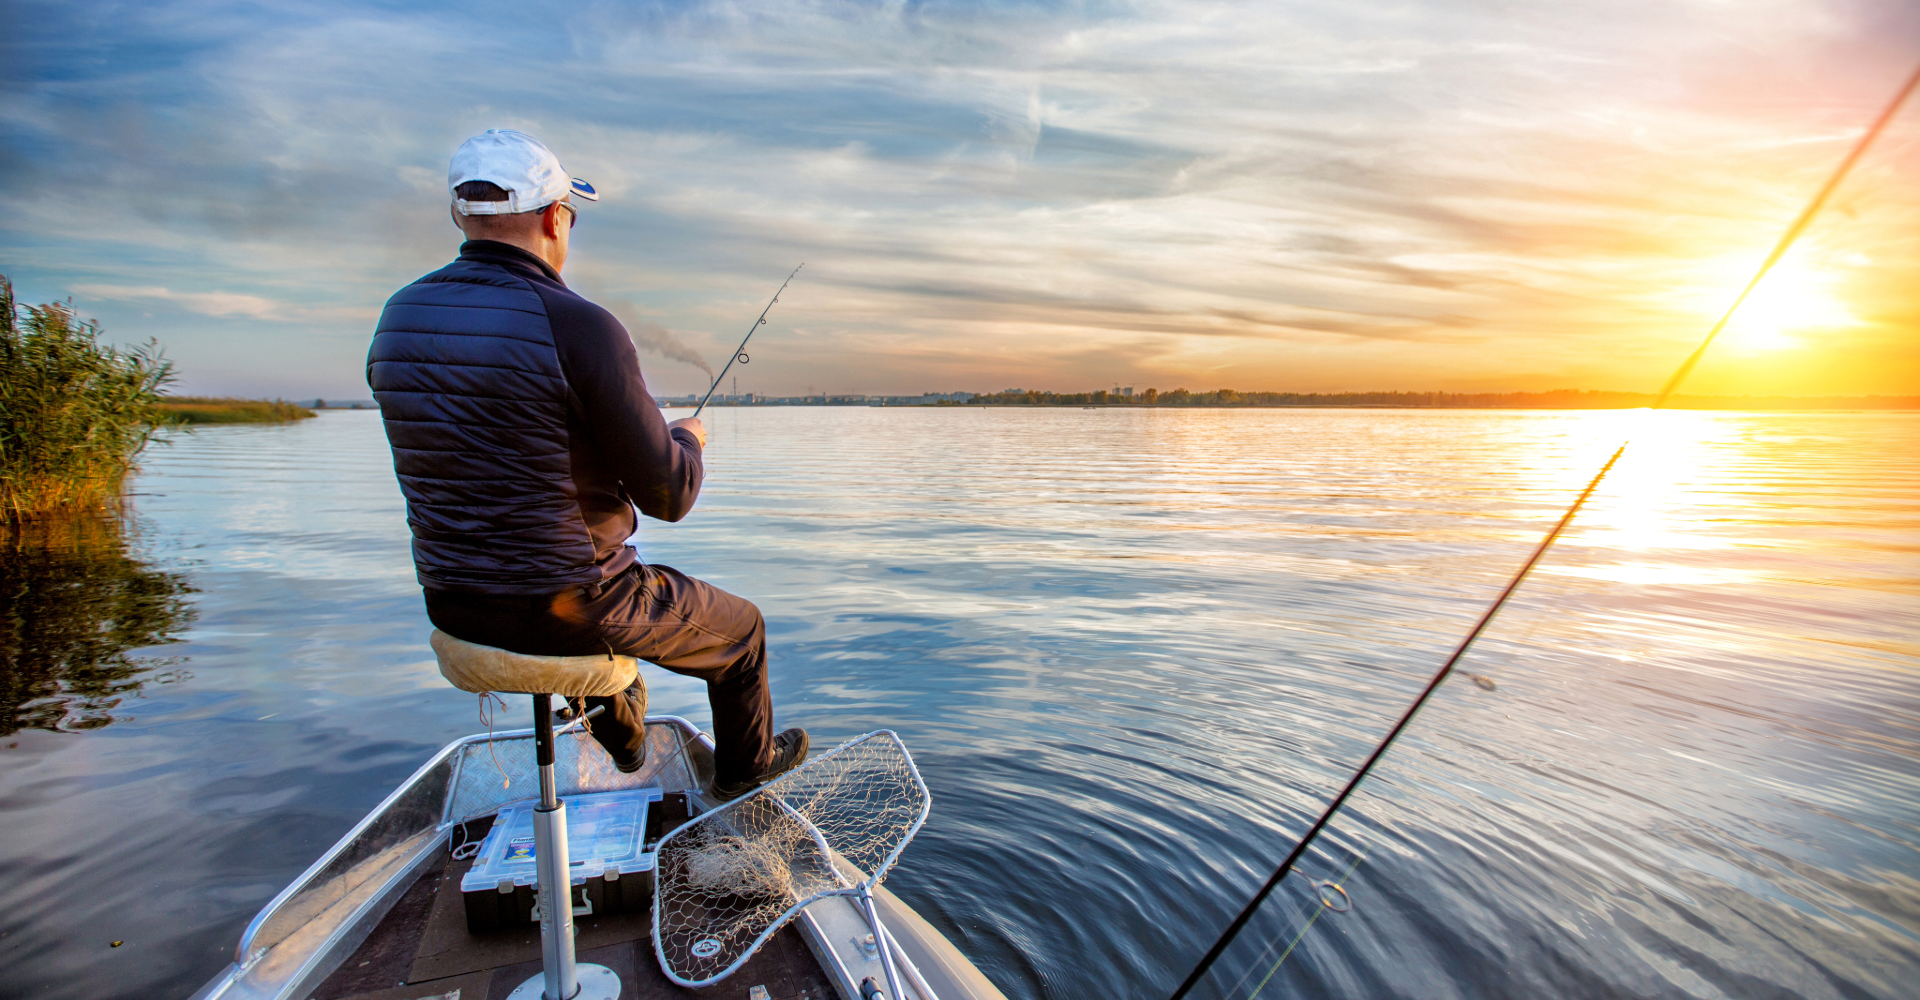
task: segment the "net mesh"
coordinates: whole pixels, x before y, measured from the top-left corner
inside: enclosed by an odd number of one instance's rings
[[[663,971],[681,985],[700,986],[719,981],[733,971],[804,905],[823,896],[872,887],[884,878],[927,814],[930,797],[898,735],[884,730],[850,741],[753,793],[710,811],[662,839],[658,849],[654,938]]]

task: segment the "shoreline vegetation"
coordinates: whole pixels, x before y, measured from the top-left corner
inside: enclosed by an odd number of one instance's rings
[[[314,412],[286,401],[167,396],[164,388],[173,381],[173,368],[154,341],[124,351],[100,342],[104,331],[97,320],[81,320],[69,302],[19,306],[8,278],[0,274],[0,522],[12,524],[45,517],[95,511],[119,497],[139,455],[162,429],[197,424],[282,422],[313,417]]]
[[[774,398],[755,394],[715,395],[708,405],[717,408],[744,406],[957,406],[1193,408],[1519,409],[1562,410],[1634,409],[1651,406],[1658,394],[1596,390],[1556,390],[1540,392],[1476,393],[1382,391],[1338,393],[1243,392],[1227,389],[1196,393],[1182,388],[1164,392],[1149,388],[1139,393],[1123,390],[1074,393],[1013,389],[991,394],[937,393],[909,396],[820,394]],[[1920,410],[1920,396],[1739,396],[1675,395],[1664,408],[1679,410],[1756,411],[1870,410],[1887,411]],[[662,397],[659,404],[669,408],[694,406],[700,398],[698,394],[687,397]]]
[[[119,496],[136,458],[168,420],[156,406],[173,370],[153,341],[125,352],[99,342],[103,330],[96,320],[80,320],[69,303],[17,307],[10,282],[0,275],[0,520],[11,523],[58,513],[94,509]]]
[[[268,400],[225,397],[198,397],[164,396],[155,404],[158,411],[166,417],[169,423],[186,424],[283,423],[316,417],[313,409],[280,399]]]
[[[1067,394],[1017,390],[974,396],[967,405],[1138,406],[1284,408],[1314,407],[1353,408],[1591,409],[1628,409],[1648,407],[1657,399],[1657,394],[1593,390],[1558,390],[1539,392],[1479,393],[1420,392],[1292,393],[1280,392],[1239,392],[1227,388],[1198,394],[1182,388],[1163,393],[1150,388],[1139,394],[1100,392]],[[1699,410],[1920,409],[1920,396],[1817,397],[1675,395],[1665,408]]]

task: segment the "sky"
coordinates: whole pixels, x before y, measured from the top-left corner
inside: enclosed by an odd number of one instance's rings
[[[121,343],[158,339],[179,370],[178,392],[365,399],[364,356],[381,305],[397,288],[451,260],[461,238],[447,217],[446,161],[464,137],[493,126],[529,131],[604,195],[583,209],[564,279],[629,325],[656,395],[697,391],[794,265],[806,264],[735,372],[742,393],[900,393],[1116,387],[1301,391],[1655,390],[1725,308],[1786,226],[1920,61],[1920,5],[1909,0],[1566,0],[1538,5],[1435,0],[1226,3],[529,3],[3,2],[0,14],[0,267],[25,302],[67,299]],[[1691,379],[1688,392],[1797,395],[1920,394],[1920,106],[1913,100]]]

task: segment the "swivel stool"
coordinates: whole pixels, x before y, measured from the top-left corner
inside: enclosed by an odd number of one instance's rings
[[[509,1000],[618,1000],[622,988],[617,974],[604,966],[576,963],[573,911],[565,804],[556,793],[551,697],[611,697],[633,685],[639,672],[637,658],[607,654],[584,656],[544,656],[520,654],[467,642],[435,629],[430,638],[442,675],[456,687],[471,693],[516,693],[532,695],[540,797],[533,819],[536,859],[536,894],[540,917],[543,972],[515,988]]]

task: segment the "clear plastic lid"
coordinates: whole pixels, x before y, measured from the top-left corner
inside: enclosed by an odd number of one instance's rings
[[[624,874],[649,870],[654,866],[654,854],[642,852],[649,803],[663,799],[662,788],[644,788],[564,797],[572,884],[613,873]],[[535,803],[527,802],[502,809],[481,846],[472,868],[461,878],[462,892],[496,889],[506,883],[529,886],[536,883],[534,823]]]

